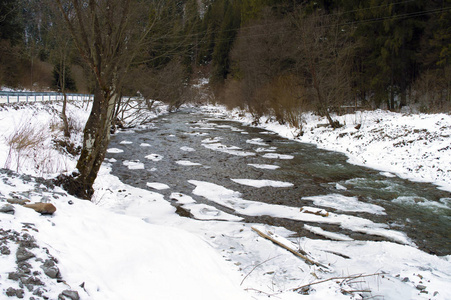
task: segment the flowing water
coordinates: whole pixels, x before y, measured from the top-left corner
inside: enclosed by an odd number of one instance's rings
[[[155,119],[153,128],[131,132],[120,132],[111,139],[110,148],[121,148],[123,153],[109,153],[106,158],[114,158],[117,162],[112,163],[112,173],[120,178],[123,182],[140,188],[149,189],[146,184],[150,182],[166,183],[171,189],[158,191],[170,201],[170,194],[174,192],[190,195],[198,202],[215,206],[225,212],[238,215],[235,211],[212,202],[205,198],[193,194],[194,187],[188,180],[207,181],[241,193],[243,199],[300,208],[304,206],[324,208],[328,211],[342,214],[344,210],[329,204],[325,207],[313,201],[311,197],[329,195],[333,199],[340,196],[355,197],[359,201],[384,207],[386,215],[367,212],[345,212],[345,214],[356,216],[387,225],[389,229],[405,232],[412,241],[421,249],[427,252],[439,255],[451,255],[451,193],[440,190],[430,184],[411,182],[370,169],[347,163],[347,157],[339,153],[322,150],[312,145],[288,140],[260,129],[243,126],[239,123],[218,119],[195,111],[183,111]],[[299,235],[314,238],[324,238],[305,229],[304,224],[320,227],[326,231],[343,233],[356,240],[390,240],[385,237],[344,229],[334,224],[293,221],[289,219],[264,216],[241,216],[247,222],[256,222],[285,227],[295,232]],[[265,179],[293,183],[292,187],[267,187],[259,188],[238,184],[230,179]],[[124,161],[138,161],[144,164],[144,169],[130,169]],[[278,165],[278,169],[260,169],[248,164],[263,164]],[[197,166],[181,165],[178,161],[187,161],[201,164]],[[192,217],[189,212],[178,209],[179,214]],[[151,159],[146,158],[149,154],[159,154]],[[276,153],[289,156],[270,157]]]

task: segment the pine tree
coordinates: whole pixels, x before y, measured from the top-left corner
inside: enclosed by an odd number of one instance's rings
[[[215,45],[212,57],[213,67],[212,82],[222,82],[226,78],[230,71],[230,59],[229,55],[231,50],[241,23],[240,12],[240,6],[235,2],[231,2],[228,0],[224,0],[224,9],[225,13],[216,39],[215,40]]]

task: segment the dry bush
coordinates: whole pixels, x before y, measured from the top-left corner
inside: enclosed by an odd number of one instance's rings
[[[287,22],[283,22],[270,10],[263,10],[261,19],[253,21],[250,26],[240,29],[237,39],[231,52],[232,68],[231,76],[236,80],[240,81],[240,88],[242,97],[240,100],[246,105],[253,115],[256,122],[262,114],[263,115],[271,111],[271,107],[266,106],[272,101],[267,99],[272,97],[269,86],[274,79],[290,72],[295,62],[295,52],[296,48],[292,46],[293,36],[292,26]],[[268,34],[267,28],[271,28],[271,30],[280,34]]]
[[[302,132],[303,121],[302,118],[302,113],[313,109],[315,105],[309,101],[310,97],[300,78],[292,74],[287,74],[275,78],[268,84],[263,87],[262,90],[257,93],[265,104],[265,106],[270,108],[272,114],[281,125],[286,123]]]
[[[224,84],[223,89],[215,91],[218,95],[217,99],[229,109],[232,109],[238,107],[243,109],[246,102],[242,93],[243,89],[243,83],[237,80],[233,79],[227,79]]]
[[[305,16],[304,12],[301,8],[293,17],[292,21],[300,35],[295,35],[298,52],[296,56],[296,64],[297,74],[304,79],[306,88],[310,91],[317,104],[317,110],[320,115],[326,116],[331,127],[336,128],[341,126],[338,121],[332,119],[330,112],[335,111],[341,106],[352,100],[352,94],[350,70],[355,46],[354,42],[351,38],[352,28],[342,28],[340,18],[340,14],[327,15],[322,12],[316,12]]]
[[[4,168],[10,168],[12,162],[15,158],[16,167],[16,171],[19,171],[20,165],[24,158],[24,156],[29,155],[34,151],[42,147],[43,142],[46,140],[45,131],[35,127],[28,121],[22,121],[15,130],[15,131],[6,138],[6,142],[9,147],[8,155],[5,164]]]

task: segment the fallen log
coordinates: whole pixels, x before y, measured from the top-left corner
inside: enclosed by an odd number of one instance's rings
[[[277,245],[287,250],[296,256],[302,259],[311,265],[315,265],[326,269],[329,270],[329,267],[326,266],[318,262],[314,261],[306,256],[291,248],[287,246],[281,242],[267,234],[261,231],[254,227],[251,227],[256,233],[262,237],[271,241]]]

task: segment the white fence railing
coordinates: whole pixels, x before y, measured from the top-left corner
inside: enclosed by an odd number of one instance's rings
[[[35,102],[42,101],[40,102],[49,101],[59,101],[63,100],[63,93],[51,92],[20,92],[0,91],[0,104],[8,104],[22,102]],[[67,99],[70,100],[89,101],[93,100],[94,95],[90,94],[66,93]]]

